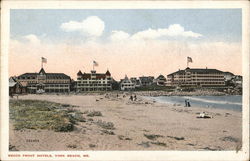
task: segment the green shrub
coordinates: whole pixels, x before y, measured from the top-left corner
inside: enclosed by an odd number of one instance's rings
[[[111,122],[107,122],[100,120],[99,119],[96,123],[96,124],[104,129],[108,129],[112,130],[116,129],[114,127],[114,124]]]
[[[102,113],[99,111],[86,111],[83,113],[88,115],[87,116],[91,117],[98,116],[102,116]]]
[[[76,114],[71,114],[68,112],[72,112],[72,109],[68,110],[64,110],[59,107],[63,107],[62,106],[61,104],[52,102],[36,100],[10,100],[10,119],[13,120],[13,124],[15,129],[18,130],[26,128],[27,129],[44,129],[58,131],[56,132],[63,131],[65,132],[72,131],[74,127],[74,124],[78,121],[84,121],[84,119],[81,115],[81,114],[76,112],[74,109],[75,113]]]

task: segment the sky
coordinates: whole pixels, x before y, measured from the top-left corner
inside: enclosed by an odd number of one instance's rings
[[[189,68],[215,68],[224,71],[228,71],[238,74],[242,74],[241,50],[242,28],[242,20],[241,9],[118,9],[77,9],[72,10],[44,9],[12,9],[10,15],[10,39],[9,62],[9,76],[19,75],[28,72],[39,72],[41,65],[41,57],[46,57],[47,63],[43,65],[46,72],[57,72],[64,73],[75,79],[78,71],[89,72],[93,67],[93,59],[100,64],[94,69],[98,72],[105,72],[109,70],[116,81],[125,77],[153,76],[157,77],[160,74],[166,75],[176,71],[187,67],[187,56],[192,57],[194,63],[189,63]]]

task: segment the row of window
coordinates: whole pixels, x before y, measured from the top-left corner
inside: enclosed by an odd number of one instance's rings
[[[185,85],[183,84],[190,85],[199,85],[197,84],[204,85],[223,85],[226,83],[222,82],[173,82],[173,84],[181,84]]]
[[[217,78],[224,79],[224,76],[176,76],[173,78],[180,78],[178,79],[183,78]],[[172,78],[171,76],[170,78]]]
[[[195,79],[191,80],[174,80],[172,81],[179,82],[224,82],[224,79]]]
[[[84,81],[79,82],[78,83],[90,84],[93,83],[91,84],[96,83],[110,83],[110,81],[88,81],[90,82]]]
[[[132,84],[122,84],[121,87],[134,87],[136,85]]]
[[[16,78],[26,80],[39,79],[46,79],[46,77],[44,74],[43,76],[39,76],[35,77],[36,76],[31,76],[23,77],[25,76],[19,77]],[[61,76],[54,76],[52,77],[48,76],[47,79],[68,79],[66,78],[65,78]]]
[[[53,92],[58,93],[61,92],[59,93],[69,92],[69,89],[45,89],[45,92],[48,93],[55,93]],[[36,93],[37,91],[37,89],[28,89],[28,93]]]
[[[64,85],[53,84],[51,85],[45,85],[45,87],[69,87],[69,85],[66,85],[62,84]],[[28,87],[32,87],[36,88],[38,86],[36,85],[32,85]]]
[[[95,85],[90,85],[78,84],[77,87],[107,87],[112,85],[109,84]]]
[[[61,81],[57,80],[47,80],[41,81],[33,80],[30,80],[26,81],[19,81],[22,82],[33,83],[37,83],[41,82],[46,83],[70,83],[70,81],[68,80],[59,80]]]
[[[88,79],[90,78],[85,79],[81,78],[77,78],[77,80],[89,80],[87,81],[96,80],[111,80],[111,78],[92,78]]]
[[[111,88],[83,88],[79,90],[77,91],[104,91],[111,90]]]

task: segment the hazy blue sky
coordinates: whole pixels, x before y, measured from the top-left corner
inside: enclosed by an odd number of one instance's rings
[[[179,24],[185,28],[188,32],[190,30],[203,35],[203,39],[211,40],[232,41],[241,41],[241,9],[163,9],[155,10],[157,9],[147,10],[140,9],[128,10],[105,10],[107,9],[99,10],[39,10],[35,10],[11,10],[11,33],[12,37],[17,38],[24,35],[33,34],[40,36],[45,36],[52,40],[60,40],[66,38],[80,36],[76,33],[68,33],[60,30],[60,25],[65,22],[72,21],[81,21],[89,16],[97,16],[105,22],[105,28],[101,38],[105,39],[113,30],[121,30],[131,34],[150,28],[154,29],[161,28],[166,28],[172,24]]]

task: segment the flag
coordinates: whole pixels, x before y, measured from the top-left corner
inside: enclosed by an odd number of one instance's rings
[[[187,57],[187,62],[191,62],[192,63],[193,62],[191,57]]]
[[[95,61],[93,61],[93,65],[96,66],[98,66],[98,63]]]
[[[42,63],[47,63],[47,59],[43,57],[42,58]]]

